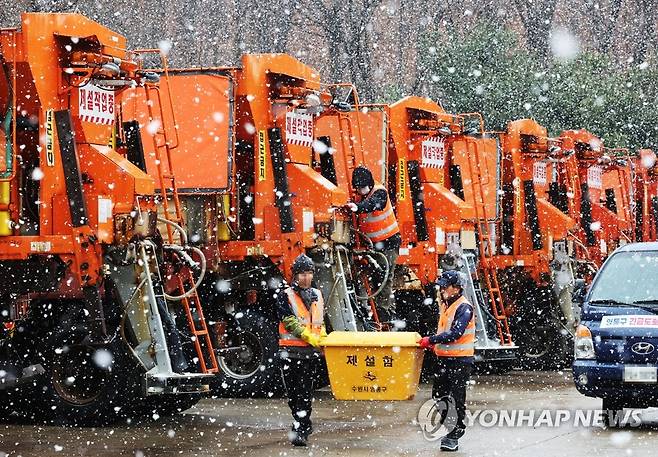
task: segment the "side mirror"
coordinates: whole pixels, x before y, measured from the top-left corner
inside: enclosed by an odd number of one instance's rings
[[[572,294],[572,301],[579,304],[583,303],[589,289],[584,279],[575,279],[574,290]]]

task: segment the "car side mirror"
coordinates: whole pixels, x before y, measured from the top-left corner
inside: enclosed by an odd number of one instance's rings
[[[574,290],[572,294],[572,301],[579,304],[583,303],[589,289],[584,279],[575,279]]]

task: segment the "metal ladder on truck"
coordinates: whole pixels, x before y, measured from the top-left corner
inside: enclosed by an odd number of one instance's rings
[[[509,328],[508,318],[505,313],[504,305],[497,274],[496,268],[493,262],[495,247],[492,242],[488,225],[489,221],[487,215],[485,198],[481,173],[482,168],[477,144],[470,137],[465,137],[467,148],[467,153],[473,198],[480,267],[487,292],[490,306],[500,344],[504,346],[514,346]]]
[[[481,286],[482,282],[478,270],[476,255],[474,252],[466,252],[461,257],[463,264],[461,271],[465,274],[467,281],[464,290],[465,295],[470,302],[474,304],[475,310],[476,337],[475,342],[475,358],[477,362],[512,361],[516,359],[516,350],[519,348],[515,345],[505,344],[491,336],[495,333],[491,331],[492,323],[497,321],[488,309],[488,301]]]
[[[161,191],[162,203],[162,217],[160,221],[166,223],[167,235],[165,239],[176,252],[176,245],[175,232],[179,233],[182,244],[187,245],[183,213],[176,180],[173,169],[171,152],[178,146],[178,135],[174,144],[170,142],[165,125],[164,107],[162,106],[161,85],[147,85],[144,88],[147,99],[149,122],[160,122],[157,130],[153,136],[153,143],[159,183]],[[209,374],[218,372],[218,366],[211,338],[204,315],[201,302],[196,290],[195,280],[190,268],[184,268],[181,273],[174,275],[180,296],[176,297],[180,302],[185,313],[202,373]],[[162,74],[167,82],[169,77],[166,55],[162,55],[159,50],[141,50],[137,52],[159,54],[162,62]],[[171,113],[174,125],[176,125],[175,116],[171,102],[170,84],[167,84]],[[155,107],[159,108],[157,114]],[[173,211],[170,204],[173,203]]]
[[[367,278],[357,278],[357,272],[352,263],[354,259],[354,255],[342,246],[336,246],[333,257],[333,285],[330,292],[327,309],[334,330],[357,331],[357,330],[378,331],[384,329],[377,314],[374,298],[371,294],[372,289]],[[354,103],[352,111],[344,112],[337,108],[336,112],[342,151],[343,164],[349,175],[349,170],[356,168],[358,162],[356,153],[360,154],[361,161],[364,162],[363,139],[363,132],[359,116],[360,104],[356,88],[350,83],[329,84],[328,87],[349,89],[346,99],[353,97]],[[369,297],[359,296],[357,288],[357,281],[362,281],[359,289]],[[356,113],[354,126],[348,113]],[[352,225],[356,228],[356,216],[352,214]],[[355,143],[355,133],[358,134],[359,142]],[[369,316],[366,309],[370,311]]]

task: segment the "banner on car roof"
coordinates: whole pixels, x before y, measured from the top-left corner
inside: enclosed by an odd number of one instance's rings
[[[658,315],[619,315],[615,316],[604,316],[602,319],[600,328],[658,328]]]

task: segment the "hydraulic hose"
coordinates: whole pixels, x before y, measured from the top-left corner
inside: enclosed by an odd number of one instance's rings
[[[361,296],[357,294],[356,298],[360,300],[368,300],[373,298],[379,295],[382,291],[386,285],[391,268],[389,264],[388,260],[385,255],[381,252],[377,251],[365,251],[361,254],[369,256],[373,254],[380,257],[383,261],[385,273],[383,277],[384,279],[376,291],[369,295]]]
[[[184,251],[188,249],[196,253],[200,259],[200,265],[201,271],[197,280],[193,286],[187,291],[181,295],[175,296],[170,295],[165,292],[162,293],[166,299],[172,301],[180,301],[193,295],[204,280],[207,269],[206,258],[202,251],[198,248],[190,246],[181,247],[179,246],[165,246],[165,249],[176,251],[188,257],[192,260]]]
[[[182,243],[185,246],[189,245],[188,244],[187,234],[183,228],[178,224],[170,220],[164,218],[158,217],[157,219],[158,221],[171,226],[172,227],[177,231],[178,231],[181,237]]]
[[[169,225],[179,232],[183,246],[171,245],[165,245],[164,249],[175,251],[182,255],[187,261],[191,267],[195,267],[193,259],[188,255],[186,251],[190,250],[198,255],[200,260],[200,267],[201,271],[197,280],[192,287],[181,295],[173,296],[163,292],[165,299],[172,301],[180,301],[193,295],[204,280],[207,269],[207,264],[205,256],[199,248],[192,246],[188,246],[188,239],[185,230],[178,224],[172,221],[158,217],[158,221]]]
[[[373,298],[377,296],[381,293],[385,286],[387,281],[391,266],[389,265],[388,260],[383,253],[372,249],[374,248],[374,243],[362,232],[357,229],[355,230],[367,244],[369,249],[361,252],[361,254],[366,255],[374,254],[380,256],[383,260],[383,264],[387,267],[385,268],[386,274],[384,280],[378,289],[373,293],[369,295],[362,296],[356,295],[356,298],[360,300],[368,300]]]

